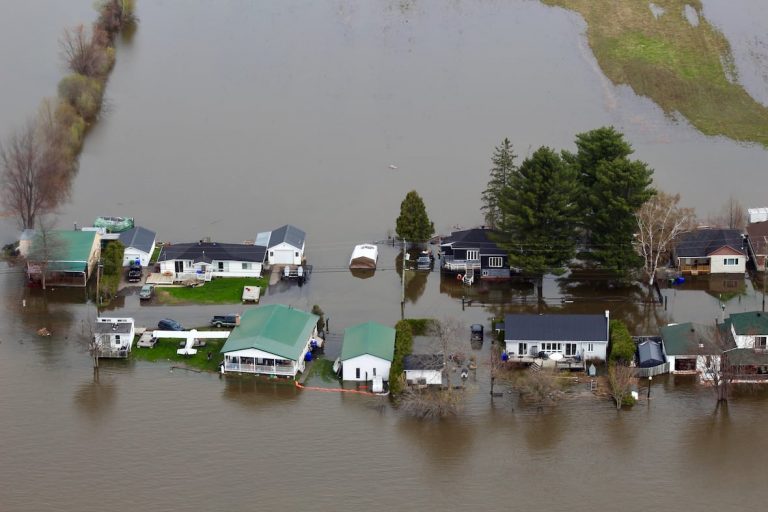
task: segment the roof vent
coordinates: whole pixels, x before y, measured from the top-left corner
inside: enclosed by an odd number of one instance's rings
[[[703,349],[704,348],[704,344],[703,343],[699,343],[699,349]]]

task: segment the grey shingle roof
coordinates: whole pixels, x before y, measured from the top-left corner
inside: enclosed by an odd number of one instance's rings
[[[263,263],[267,249],[263,246],[240,244],[209,242],[201,242],[199,243],[186,243],[169,245],[164,247],[159,257],[159,261],[180,260],[188,260],[209,262],[213,260],[234,261],[257,262]]]
[[[404,357],[403,362],[403,366],[404,370],[442,370],[444,366],[443,357],[437,354],[412,354]]]
[[[138,226],[123,232],[119,236],[120,242],[127,248],[132,247],[147,253],[151,253],[156,237],[156,232]]]
[[[678,240],[675,249],[675,255],[679,258],[687,258],[706,257],[716,250],[726,246],[730,247],[735,250],[745,253],[745,245],[740,230],[732,229],[703,228],[682,234]]]
[[[479,249],[482,254],[506,254],[506,251],[500,248],[491,238],[494,231],[489,229],[476,228],[472,229],[453,232],[450,236],[446,237],[441,240],[441,245],[451,245],[452,248],[460,248]]]
[[[604,315],[594,314],[552,314],[546,315],[524,314],[510,314],[505,316],[505,340],[526,341],[608,341],[607,319]]]
[[[304,243],[306,234],[305,232],[294,226],[290,225],[285,225],[272,231],[270,238],[268,247],[271,248],[279,244],[284,242],[298,248],[302,247]]]

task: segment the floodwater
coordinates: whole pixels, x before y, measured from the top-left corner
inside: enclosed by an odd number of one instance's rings
[[[316,269],[306,286],[277,286],[263,299],[307,309],[318,303],[330,316],[329,358],[337,355],[343,328],[366,319],[392,324],[400,315],[400,284],[394,248],[382,246],[379,270],[369,279],[354,278],[345,267],[354,244],[386,238],[407,190],[419,190],[439,231],[479,223],[479,195],[486,181],[492,147],[507,135],[522,156],[537,146],[571,147],[574,133],[610,123],[624,131],[640,157],[655,166],[657,184],[681,195],[702,214],[715,213],[730,193],[747,205],[764,204],[766,149],[700,135],[684,123],[669,120],[650,102],[604,80],[584,41],[584,23],[574,14],[525,1],[428,1],[210,2],[206,1],[138,2],[141,23],[135,35],[119,44],[117,65],[108,85],[109,110],[87,139],[71,203],[62,208],[59,224],[86,223],[98,215],[130,215],[168,241],[186,241],[208,236],[221,241],[252,239],[257,232],[292,222],[308,232],[308,257]],[[467,405],[458,419],[420,423],[401,416],[385,400],[311,391],[171,369],[166,363],[119,362],[104,365],[97,383],[79,339],[96,310],[82,290],[27,291],[16,268],[1,267],[0,280],[0,510],[163,510],[280,507],[284,509],[457,508],[560,510],[645,510],[675,503],[731,509],[735,502],[752,507],[765,502],[758,449],[767,444],[768,396],[749,393],[716,410],[712,394],[684,379],[653,379],[652,400],[617,414],[609,401],[591,397],[580,382],[558,406],[540,410],[522,405],[510,394],[490,401],[486,365],[470,380]],[[627,320],[633,332],[651,334],[668,321],[712,322],[722,313],[760,308],[761,297],[749,281],[697,281],[663,291],[668,306],[648,306],[644,289],[610,289],[594,276],[577,273],[544,280],[545,311],[601,312]],[[6,2],[0,3],[0,64],[5,71],[0,106],[3,134],[33,112],[41,96],[53,94],[61,70],[56,59],[58,33],[64,26],[91,19],[90,2]],[[486,323],[500,310],[540,311],[532,288],[522,285],[463,288],[435,273],[406,273],[406,315]],[[141,304],[130,289],[108,314],[132,316],[148,327],[165,315],[194,326],[230,307],[165,307]],[[747,26],[765,35],[767,22],[739,20],[711,9],[719,27]],[[8,221],[0,229],[3,241],[14,236]],[[33,334],[43,324],[54,334],[46,339]],[[487,359],[487,342],[478,359]]]

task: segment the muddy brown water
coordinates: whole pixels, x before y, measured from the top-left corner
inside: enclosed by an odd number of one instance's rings
[[[394,322],[400,314],[396,249],[382,246],[379,271],[363,280],[344,268],[355,243],[385,238],[407,190],[419,189],[440,232],[480,222],[478,196],[486,180],[490,149],[508,135],[521,155],[542,144],[569,148],[575,132],[610,123],[624,130],[640,157],[655,166],[657,181],[702,211],[716,211],[723,197],[734,192],[746,204],[763,203],[766,150],[702,136],[683,124],[669,121],[648,101],[605,82],[582,39],[583,23],[574,15],[533,2],[337,2],[139,2],[140,30],[118,46],[118,63],[108,85],[109,110],[88,137],[71,203],[62,208],[60,224],[84,223],[99,215],[132,215],[165,240],[184,241],[209,235],[224,242],[251,239],[256,232],[290,222],[308,231],[308,255],[316,270],[305,287],[278,285],[263,299],[308,309],[317,302],[330,316],[329,358],[339,354],[342,329],[359,321]],[[387,508],[582,510],[645,510],[683,503],[688,507],[758,506],[765,501],[760,452],[767,444],[768,396],[746,393],[716,411],[712,395],[686,379],[654,378],[651,401],[618,414],[607,401],[591,398],[582,382],[558,407],[530,408],[508,393],[491,401],[485,364],[469,382],[468,401],[460,417],[439,423],[408,420],[380,399],[297,390],[293,387],[172,370],[166,363],[121,362],[104,364],[96,384],[79,337],[96,312],[83,290],[28,291],[15,268],[0,267],[0,510],[165,510],[280,507],[285,510]],[[588,273],[546,278],[541,310],[530,285],[462,287],[436,273],[406,273],[406,311],[411,317],[456,317],[469,326],[504,310],[598,312],[608,309],[638,333],[651,333],[668,321],[715,321],[724,302],[727,312],[760,308],[761,297],[749,281],[727,282],[700,280],[664,290],[668,308],[647,305],[642,288],[613,289]],[[32,112],[41,96],[52,94],[61,71],[55,57],[59,29],[92,18],[89,2],[4,2],[0,19],[0,65],[5,71],[0,109],[3,134]],[[145,326],[167,316],[193,326],[240,306],[173,307],[141,304],[132,288],[107,312],[134,317]],[[765,32],[765,25],[728,12],[718,26]],[[54,333],[46,339],[33,335],[44,324]],[[0,231],[7,241],[14,229],[6,221]],[[487,358],[488,342],[477,356]],[[462,310],[461,297],[473,301]]]

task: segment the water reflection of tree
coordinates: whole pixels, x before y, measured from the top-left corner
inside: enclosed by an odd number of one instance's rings
[[[649,301],[648,288],[638,283],[620,284],[611,279],[607,274],[591,270],[577,269],[557,279],[557,284],[563,296],[559,310],[564,313],[586,313],[599,314],[609,309],[613,318],[619,318],[626,323],[632,334],[653,334],[658,332],[659,327],[669,322],[662,304]]]
[[[420,297],[424,294],[427,284],[427,279],[430,273],[426,271],[418,271],[410,267],[406,269],[405,280],[405,298],[407,302],[416,303]],[[395,267],[398,275],[402,280],[402,252],[395,258]],[[411,264],[415,261],[414,255],[411,255]],[[413,254],[419,254],[417,252]]]
[[[426,422],[410,418],[403,418],[398,424],[398,429],[402,437],[411,441],[413,448],[416,452],[426,454],[428,463],[432,464],[437,474],[450,469],[460,469],[464,467],[463,459],[470,456],[471,449],[474,443],[474,437],[477,430],[477,425],[467,424],[459,418],[447,419]]]
[[[116,387],[112,379],[102,379],[90,379],[79,386],[73,398],[74,402],[78,409],[93,421],[100,421],[114,407],[116,392]]]

